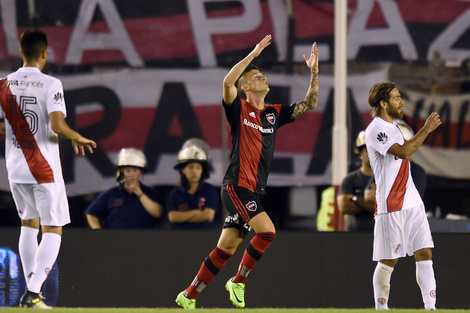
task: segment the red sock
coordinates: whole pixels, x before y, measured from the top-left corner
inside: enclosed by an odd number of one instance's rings
[[[249,274],[254,268],[265,251],[270,245],[274,239],[276,235],[274,232],[264,232],[262,233],[257,233],[250,242],[247,247],[245,251],[236,275],[233,280],[234,283],[245,283],[246,279]]]
[[[190,286],[186,290],[186,297],[192,299],[196,299],[199,294],[215,277],[218,273],[225,265],[227,261],[232,255],[216,247],[203,262],[196,276]]]

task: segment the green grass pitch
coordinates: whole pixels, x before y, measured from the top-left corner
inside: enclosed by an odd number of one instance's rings
[[[223,309],[213,308],[207,309],[203,308],[199,308],[195,311],[198,313],[233,313],[236,311],[246,313],[367,313],[378,312],[373,308],[354,309],[330,308],[315,309],[317,308],[306,309],[286,308],[267,308]],[[183,312],[184,310],[180,308],[68,308],[56,307],[50,312],[57,313],[172,313]],[[0,313],[8,313],[29,312],[33,311],[31,309],[15,308],[0,308]],[[395,313],[422,313],[426,311],[423,309],[391,309],[390,312]],[[438,309],[437,312],[442,313],[457,313],[470,312],[470,309],[452,309]]]

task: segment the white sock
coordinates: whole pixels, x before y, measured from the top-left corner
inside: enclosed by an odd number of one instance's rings
[[[390,287],[390,283],[391,275],[394,269],[394,268],[386,265],[378,261],[373,277],[373,284],[374,294],[375,308],[378,310],[388,310],[388,302]]]
[[[38,248],[35,259],[35,265],[32,278],[31,279],[27,286],[29,291],[36,293],[39,293],[43,284],[51,270],[58,255],[60,249],[61,241],[61,236],[57,234],[53,233],[44,233],[41,241]]]
[[[39,230],[34,228],[22,226],[20,233],[18,246],[19,248],[19,252],[26,284],[28,284],[30,280],[30,275],[34,269],[34,262],[38,247],[38,236]]]
[[[427,310],[435,309],[436,301],[436,283],[434,275],[433,264],[432,260],[422,261],[416,262],[416,279],[419,286],[421,290],[424,305]]]

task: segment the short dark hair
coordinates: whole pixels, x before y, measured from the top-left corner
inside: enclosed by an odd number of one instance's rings
[[[47,48],[48,44],[47,37],[46,33],[38,29],[27,29],[21,34],[20,38],[20,42],[21,50],[23,55],[26,60],[31,60],[38,59],[43,51]]]
[[[259,70],[259,69],[256,65],[252,64],[249,64],[244,70],[240,76],[237,80],[235,84],[235,85],[237,88],[238,92],[246,98],[246,94],[244,92],[241,88],[241,85],[246,82],[244,80],[246,74],[251,71],[254,70]]]

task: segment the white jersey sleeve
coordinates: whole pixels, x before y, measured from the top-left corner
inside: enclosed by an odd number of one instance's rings
[[[66,111],[63,88],[61,82],[55,78],[44,74],[36,67],[23,67],[8,76],[0,86],[0,102],[5,120],[5,155],[9,181],[13,183],[49,183],[63,181],[61,165],[59,154],[58,136],[52,131],[49,114],[56,111],[61,111],[66,117]]]
[[[395,144],[403,145],[405,142],[403,136],[396,123],[389,123],[380,118],[376,117],[366,129],[366,144],[371,166],[373,170],[377,186],[376,197],[376,214],[388,213],[414,207],[423,203],[421,198],[413,182],[411,174],[409,159],[401,159],[389,153],[388,150]]]

